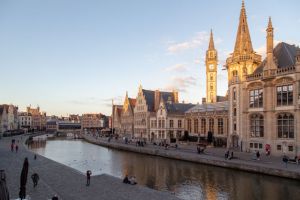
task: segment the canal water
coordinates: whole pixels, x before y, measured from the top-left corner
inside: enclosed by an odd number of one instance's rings
[[[115,150],[91,144],[81,140],[73,140],[62,138],[48,138],[48,140],[42,140],[34,141],[31,146],[32,151],[63,164],[71,167],[83,173],[90,169],[95,176],[104,173],[121,178],[126,174],[136,176],[138,184],[158,190],[169,192],[180,198],[188,200],[204,200],[222,199],[245,200],[249,199],[278,200],[285,199],[287,200],[300,199],[300,181],[256,174],[210,166],[175,160],[152,156],[147,156],[140,154]]]

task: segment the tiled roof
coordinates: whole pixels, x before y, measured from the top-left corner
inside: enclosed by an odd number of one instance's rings
[[[284,68],[291,67],[295,65],[295,59],[297,48],[299,51],[299,47],[294,46],[296,45],[291,45],[284,42],[280,42],[282,43],[277,44],[273,51],[274,56],[276,61],[278,65],[277,67],[280,69],[280,68]],[[254,74],[263,72],[263,68],[266,63],[267,58],[265,58],[261,65],[255,70]]]
[[[144,89],[142,90],[144,95],[146,99],[147,104],[150,112],[153,112],[154,111],[155,101],[155,91],[150,90],[146,90]],[[165,102],[169,100],[169,97],[171,97],[171,101],[174,102],[174,97],[172,92],[168,92],[160,91],[159,90],[160,98],[162,98]]]
[[[220,111],[228,111],[229,106],[229,102],[227,101],[222,101],[224,102],[210,103],[200,104],[193,107],[186,112],[187,113],[203,112]]]
[[[146,100],[148,107],[149,111],[154,111],[154,91],[148,90],[144,90],[144,89],[142,90]]]

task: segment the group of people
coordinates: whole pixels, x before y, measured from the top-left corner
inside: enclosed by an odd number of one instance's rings
[[[11,143],[11,152],[13,152],[15,148],[16,154],[18,151],[19,147],[17,143],[16,143],[14,139],[13,139]],[[19,141],[18,142],[19,144]]]
[[[234,158],[234,154],[232,150],[231,154],[228,149],[225,153],[225,160],[230,160]]]
[[[143,146],[147,143],[144,141],[137,140],[136,142],[136,146],[138,146],[145,147]]]
[[[135,176],[131,176],[130,179],[127,174],[126,175],[123,180],[123,183],[127,184],[136,185],[137,184]]]

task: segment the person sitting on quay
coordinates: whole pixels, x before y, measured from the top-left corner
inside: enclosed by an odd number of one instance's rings
[[[127,174],[126,174],[123,180],[123,183],[128,184],[130,184],[130,182]]]
[[[136,185],[137,184],[136,179],[135,175],[134,177],[133,175],[129,180],[130,184],[132,185]]]

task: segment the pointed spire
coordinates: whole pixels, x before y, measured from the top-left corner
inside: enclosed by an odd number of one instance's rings
[[[235,46],[234,53],[237,54],[252,53],[253,51],[253,49],[251,39],[247,22],[246,10],[245,7],[244,0],[242,2],[242,6],[240,14],[238,30],[237,33]]]
[[[272,23],[271,17],[269,17],[268,26],[268,28],[273,28]]]
[[[210,38],[208,50],[215,50],[214,44],[213,33],[211,28],[210,37]]]

